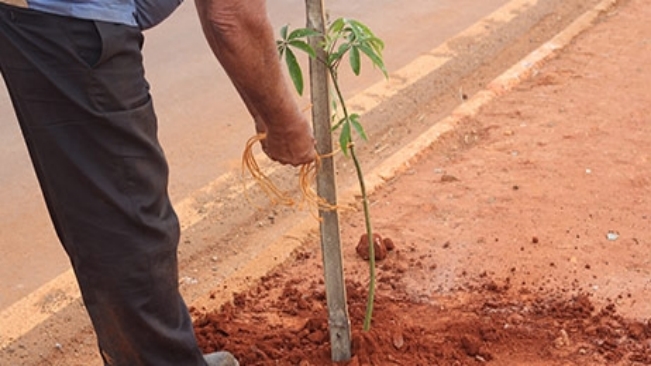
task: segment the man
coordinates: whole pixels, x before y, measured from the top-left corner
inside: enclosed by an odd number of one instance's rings
[[[10,94],[54,226],[74,269],[84,301],[97,335],[100,352],[106,365],[130,366],[237,365],[237,361],[225,351],[203,356],[197,346],[188,312],[178,290],[177,253],[179,226],[167,193],[167,163],[157,139],[157,124],[142,64],[142,30],[154,26],[170,14],[178,4],[178,0],[0,0],[0,69]],[[264,0],[195,0],[207,42],[232,81],[254,119],[257,132],[266,132],[263,149],[269,157],[283,164],[301,165],[315,158],[314,143],[308,123],[298,107],[282,74]]]

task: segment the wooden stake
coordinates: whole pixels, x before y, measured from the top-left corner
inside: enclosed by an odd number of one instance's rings
[[[319,215],[322,220],[320,225],[321,241],[324,265],[327,305],[328,309],[332,362],[348,361],[351,357],[351,338],[350,323],[347,306],[343,267],[338,214],[336,210],[320,210]],[[337,203],[336,185],[332,152],[332,139],[330,119],[330,99],[328,70],[323,61],[327,57],[321,45],[322,39],[313,36],[310,42],[317,54],[317,59],[310,59],[310,73],[313,126],[319,155],[328,157],[322,159],[320,168],[317,174],[317,194],[333,206]],[[307,20],[307,26],[325,34],[325,21],[323,0],[306,0]]]

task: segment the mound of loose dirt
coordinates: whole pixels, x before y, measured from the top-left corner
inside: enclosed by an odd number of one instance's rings
[[[651,364],[651,325],[618,316],[614,303],[596,309],[588,294],[579,292],[562,296],[532,292],[525,287],[513,288],[508,279],[499,285],[486,276],[473,285],[469,284],[436,301],[418,302],[409,299],[409,295],[399,290],[381,294],[376,300],[372,329],[368,332],[360,331],[366,304],[366,288],[358,283],[348,283],[347,290],[353,327],[353,359],[343,365],[460,365],[488,363],[496,365],[535,364],[612,364],[624,362]],[[200,314],[196,311],[195,330],[202,348],[207,352],[226,349],[237,355],[243,365],[323,365],[331,363],[324,286],[318,281],[302,280],[275,273],[262,279],[261,283],[249,291],[235,296],[235,301],[214,312]],[[384,265],[380,279],[381,285],[400,289],[401,268]],[[303,252],[293,268],[314,266],[315,259]]]

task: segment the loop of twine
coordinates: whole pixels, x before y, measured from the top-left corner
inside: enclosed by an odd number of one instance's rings
[[[317,194],[313,188],[313,184],[316,180],[316,175],[322,159],[332,157],[337,151],[322,155],[317,155],[314,161],[300,166],[299,171],[299,185],[301,196],[301,200],[297,203],[287,191],[282,190],[276,186],[270,178],[262,172],[253,154],[253,148],[256,143],[266,138],[266,134],[261,133],[252,137],[247,141],[242,158],[242,177],[247,170],[254,180],[269,199],[274,204],[282,205],[290,207],[298,206],[299,208],[305,205],[314,206],[319,210],[332,211],[343,208],[341,206],[331,204],[325,199]]]

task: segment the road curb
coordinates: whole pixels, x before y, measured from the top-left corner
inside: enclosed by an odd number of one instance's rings
[[[389,181],[399,175],[401,171],[417,161],[435,143],[442,137],[457,130],[468,117],[474,116],[486,105],[498,97],[507,93],[536,73],[539,68],[565,48],[579,35],[589,29],[600,16],[614,7],[620,0],[602,0],[599,4],[579,17],[562,31],[489,83],[485,89],[479,92],[454,110],[450,115],[435,123],[432,127],[385,160],[377,167],[365,175],[367,192],[371,193],[382,187]],[[233,294],[244,291],[251,286],[253,280],[261,278],[291,258],[292,252],[312,240],[318,240],[317,231],[318,225],[313,218],[308,218],[291,228],[283,238],[274,242],[257,256],[222,282],[207,298],[200,298],[191,303],[194,308],[205,310],[218,308],[232,299]],[[358,192],[357,187],[348,187],[338,196],[340,205],[350,205],[355,203]],[[372,98],[367,102],[376,107],[377,101]],[[438,47],[432,54],[438,54]],[[390,95],[396,93],[389,91]]]

